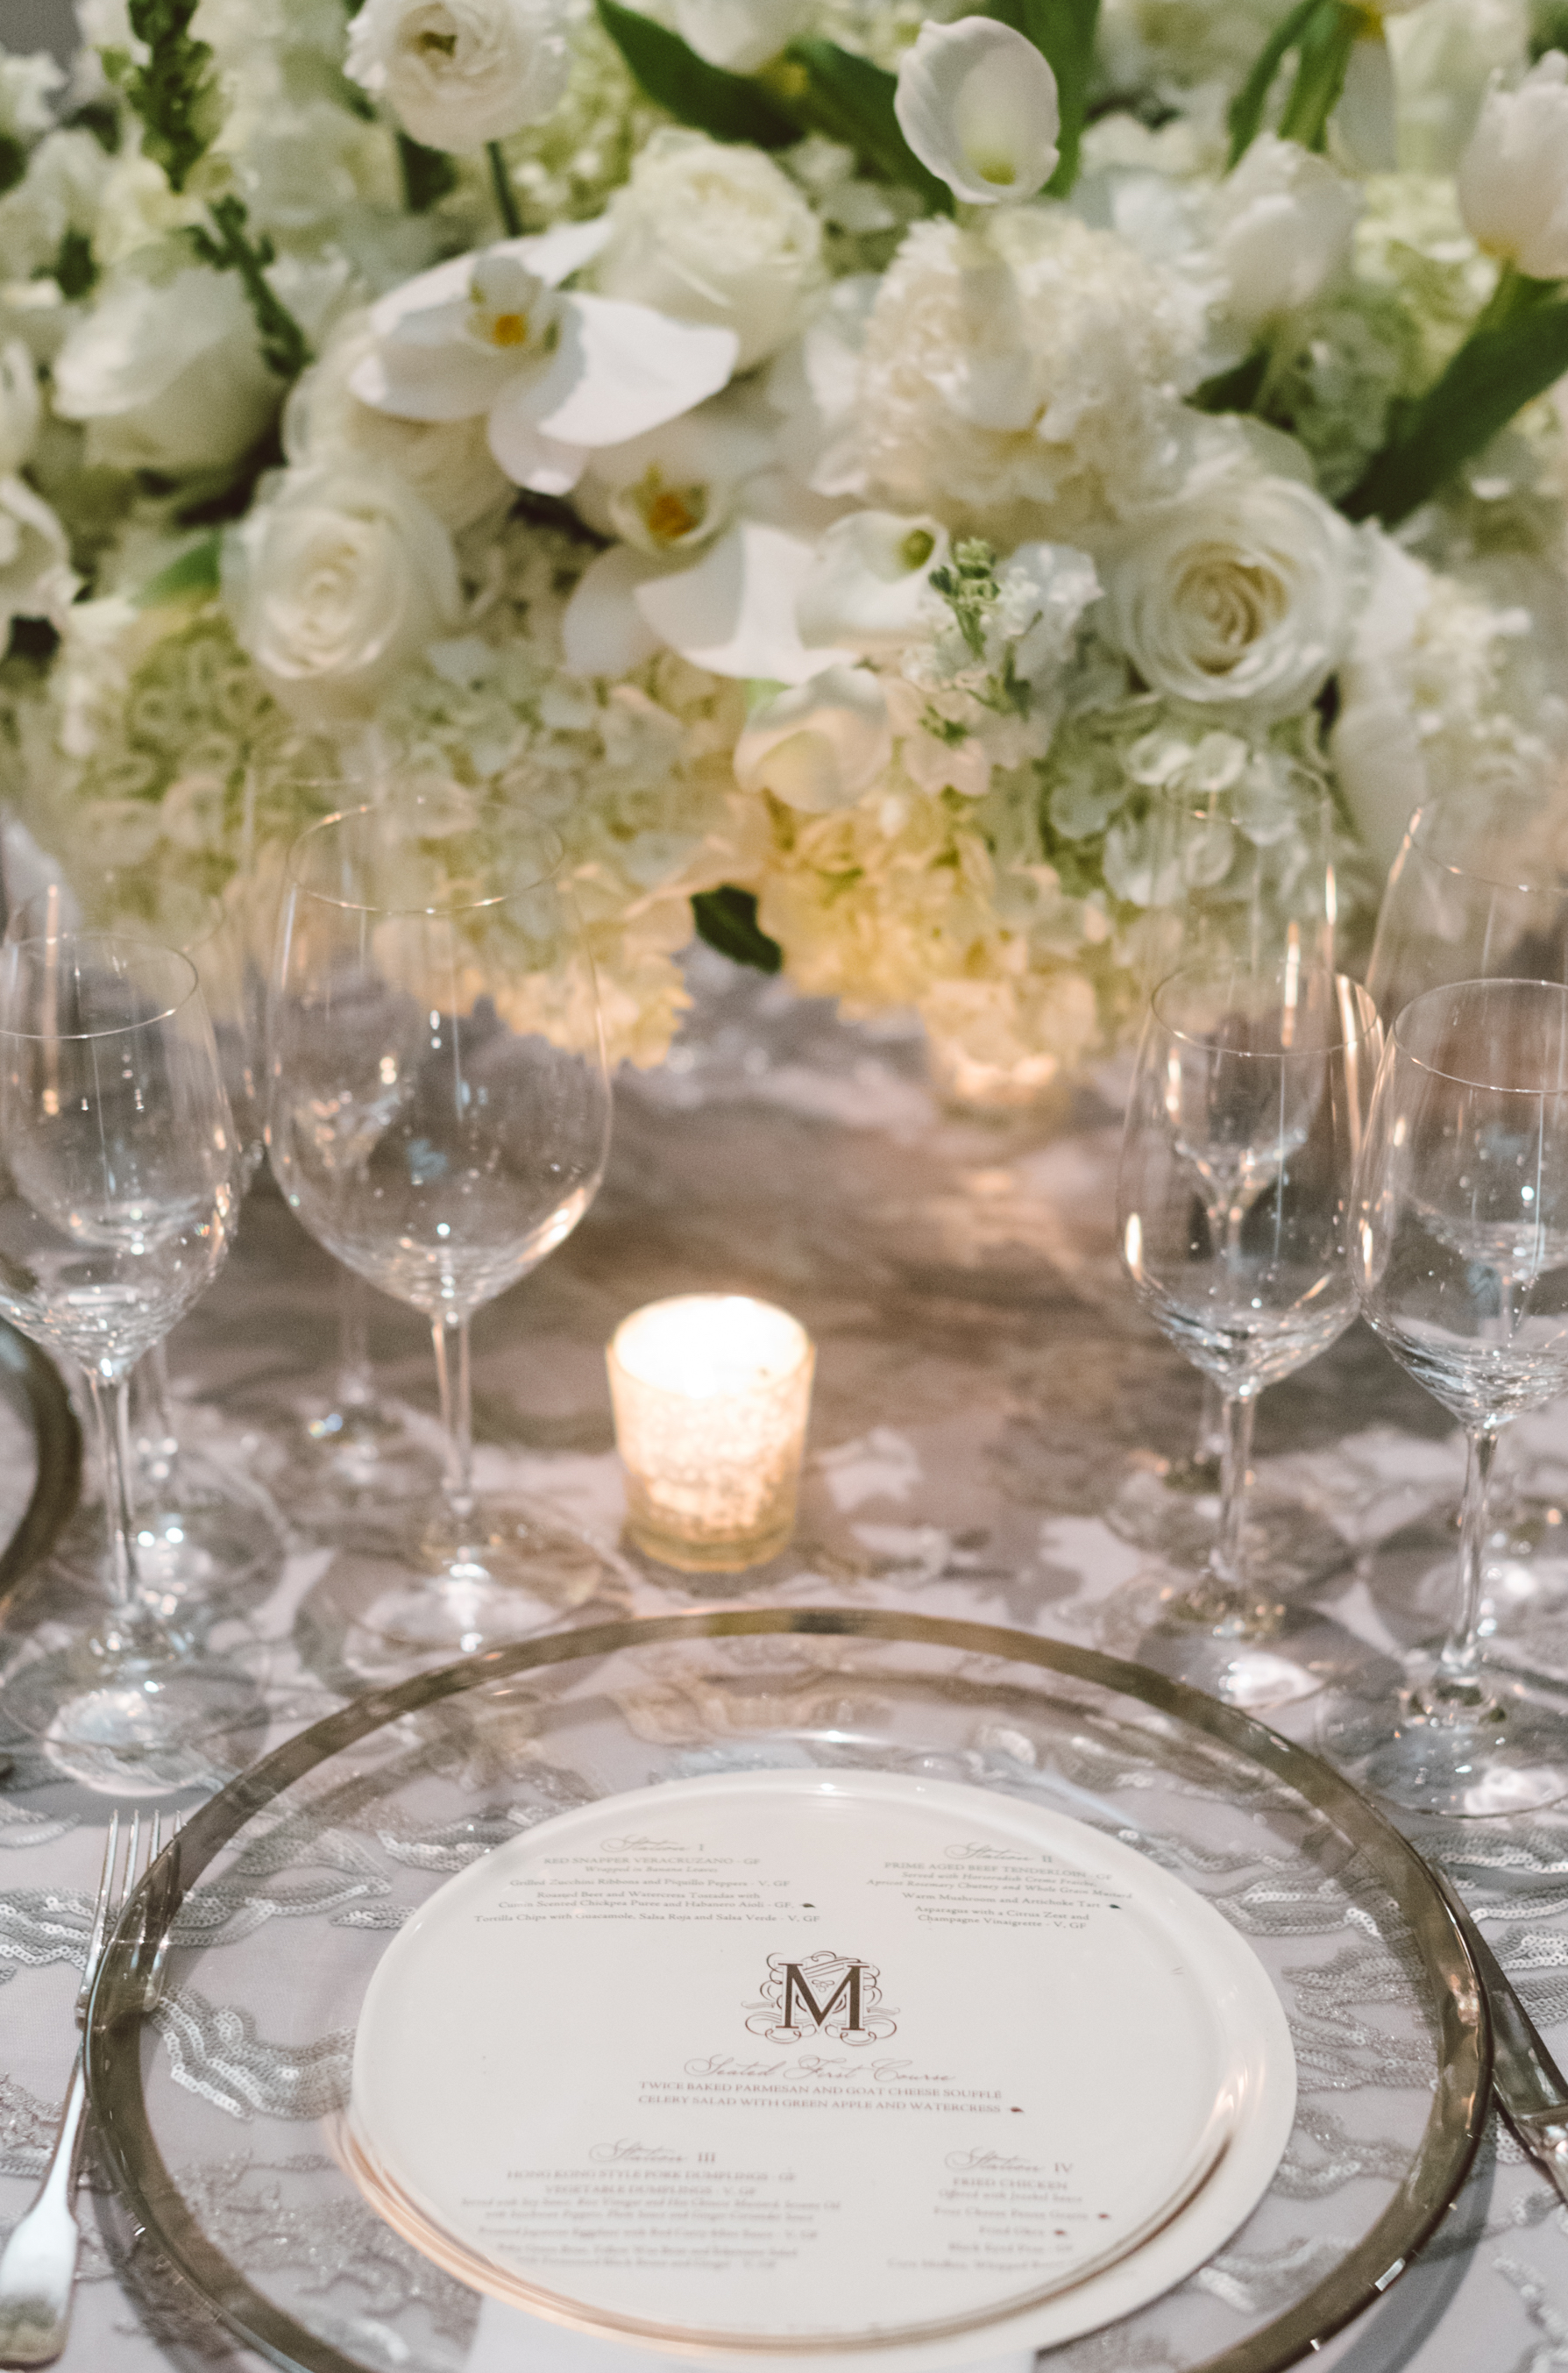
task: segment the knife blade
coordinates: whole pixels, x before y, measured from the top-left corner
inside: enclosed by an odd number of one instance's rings
[[[1497,2100],[1520,2144],[1549,2178],[1564,2203],[1568,2204],[1568,2084],[1446,1871],[1432,1862],[1433,1876],[1459,1928],[1482,1982],[1492,2019],[1493,2040],[1492,2085]]]

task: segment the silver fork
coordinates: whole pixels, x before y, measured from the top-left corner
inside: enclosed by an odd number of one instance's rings
[[[80,2039],[46,2172],[34,2202],[12,2231],[0,2262],[0,2366],[21,2367],[50,2364],[61,2355],[67,2338],[80,2236],[74,2205],[81,2171],[81,2147],[86,2105],[83,2045],[91,1993],[107,1939],[129,1896],[160,1851],[160,1819],[155,1812],[144,1836],[140,1811],[134,1815],[121,1867],[119,1811],[110,1823],[83,1979],[75,2007]],[[148,2007],[161,1968],[161,1952],[148,1984]]]

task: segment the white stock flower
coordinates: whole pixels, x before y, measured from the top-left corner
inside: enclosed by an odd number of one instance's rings
[[[1296,143],[1265,134],[1254,141],[1236,170],[1219,184],[1211,213],[1213,259],[1227,283],[1227,310],[1250,330],[1314,302],[1344,266],[1363,205],[1362,194],[1326,161]]]
[[[21,142],[45,134],[54,123],[52,99],[66,84],[66,74],[51,53],[42,51],[25,54],[0,53],[0,133]]]
[[[0,476],[0,620],[7,629],[15,617],[45,617],[60,628],[77,582],[70,568],[68,544],[64,529],[53,509],[26,482],[13,475]]]
[[[946,564],[949,547],[946,532],[936,520],[870,510],[855,512],[831,525],[821,539],[797,598],[796,614],[803,642],[810,645],[839,645],[868,657],[897,655],[931,627],[933,613],[944,615],[929,584],[930,571]]]
[[[513,483],[556,496],[578,485],[593,450],[626,442],[695,407],[728,382],[738,344],[731,329],[673,320],[644,304],[562,290],[560,284],[598,252],[608,232],[602,221],[562,226],[538,237],[508,241],[435,267],[382,298],[372,310],[373,347],[349,376],[353,394],[370,408],[404,419],[430,422],[487,418],[490,450]]]
[[[766,155],[750,147],[717,142],[696,133],[667,127],[655,133],[633,165],[630,181],[614,197],[608,213],[609,237],[593,272],[601,295],[649,306],[675,321],[712,324],[734,331],[739,345],[734,368],[743,372],[775,353],[799,332],[826,278],[819,220],[799,190]]]
[[[1568,277],[1568,58],[1559,50],[1545,53],[1516,90],[1491,89],[1485,100],[1477,127],[1458,166],[1457,191],[1465,224],[1482,249],[1534,279]]]
[[[769,62],[809,23],[814,13],[813,0],[674,0],[674,27],[688,47],[708,64],[740,74],[750,74]]]
[[[1049,179],[1058,163],[1060,120],[1056,76],[1041,52],[1021,33],[987,17],[966,17],[951,25],[928,21],[899,65],[894,111],[915,157],[964,201],[987,205],[1031,199]]]
[[[366,0],[350,25],[345,71],[373,95],[386,102],[410,136],[432,149],[471,151],[548,117],[564,94],[570,67],[565,12],[558,0]]]
[[[433,640],[454,632],[462,614],[459,579],[450,536],[430,508],[389,472],[347,462],[279,473],[244,520],[228,532],[223,547],[223,593],[236,635],[279,703],[307,724],[362,718]]]
[[[1313,490],[1292,478],[1237,472],[1134,524],[1108,558],[1105,573],[1114,637],[1151,688],[1200,705],[1248,704],[1258,717],[1285,717],[1310,702],[1343,655],[1362,596],[1362,545],[1356,532]]]
[[[0,475],[13,476],[30,457],[41,422],[41,403],[37,371],[31,351],[20,338],[9,338],[0,345]]]
[[[368,315],[357,314],[339,325],[315,364],[298,381],[284,410],[283,440],[287,460],[295,466],[308,466],[353,457],[393,470],[454,533],[465,529],[511,497],[511,485],[489,450],[484,415],[462,420],[427,422],[401,419],[362,404],[352,393],[351,376],[371,349],[374,335]]]
[[[788,805],[809,813],[825,813],[854,805],[882,777],[892,761],[892,735],[885,698],[876,678],[864,669],[836,665],[770,698],[753,712],[735,748],[734,765],[737,782],[748,792],[768,791]]]
[[[252,317],[235,275],[193,265],[159,283],[129,274],[111,283],[67,337],[54,366],[53,407],[62,418],[87,424],[88,459],[94,465],[184,475],[230,465],[257,442],[276,411],[282,385],[262,359]]]

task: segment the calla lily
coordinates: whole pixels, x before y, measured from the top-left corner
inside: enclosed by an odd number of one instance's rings
[[[872,510],[853,513],[833,524],[823,537],[797,600],[797,622],[806,645],[842,645],[866,656],[895,655],[916,639],[933,598],[928,587],[930,570],[946,563],[948,534],[936,520]]]
[[[885,698],[877,679],[867,671],[836,664],[766,702],[753,714],[737,744],[734,760],[736,778],[744,791],[766,790],[789,805],[807,812],[825,813],[854,805],[883,776],[893,758],[893,739]]]
[[[1038,193],[1056,169],[1060,119],[1056,76],[1043,54],[1023,34],[988,18],[968,17],[948,25],[928,22],[899,66],[894,109],[900,127],[915,157],[963,200],[987,205],[1026,200]]]
[[[598,221],[502,243],[426,272],[380,301],[370,316],[376,344],[349,380],[355,397],[376,410],[416,421],[458,420],[487,414],[490,450],[512,482],[536,492],[562,495],[576,487],[594,450],[625,443],[685,413],[726,384],[738,352],[736,334],[727,328],[678,322],[642,305],[566,291],[559,285],[598,252],[609,232]]]
[[[806,647],[795,617],[798,593],[813,560],[813,542],[770,521],[744,516],[726,530],[693,566],[670,570],[621,544],[596,557],[579,582],[562,622],[567,665],[585,673],[607,673],[638,662],[661,645],[715,675],[796,684],[854,654],[846,649]]]

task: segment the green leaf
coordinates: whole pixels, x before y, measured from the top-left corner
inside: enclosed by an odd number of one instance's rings
[[[1194,408],[1211,415],[1251,412],[1262,389],[1270,358],[1268,345],[1259,345],[1240,363],[1206,380],[1196,388],[1188,400]]]
[[[1401,409],[1389,439],[1340,507],[1352,520],[1375,517],[1391,529],[1433,495],[1527,403],[1568,371],[1568,298],[1554,297],[1548,301],[1536,301],[1493,326],[1478,327],[1425,394]]]
[[[1287,54],[1298,47],[1310,19],[1326,5],[1326,0],[1298,0],[1298,4],[1280,21],[1266,42],[1248,78],[1232,103],[1227,119],[1231,136],[1227,169],[1234,168],[1261,129],[1264,112],[1273,82]],[[1337,7],[1340,0],[1327,0],[1327,5]]]
[[[1367,18],[1352,0],[1331,0],[1307,19],[1299,46],[1296,77],[1282,111],[1279,128],[1281,137],[1291,140],[1319,153],[1326,147],[1328,123],[1342,92],[1349,63],[1356,41],[1365,34]]]
[[[138,609],[149,609],[194,596],[216,592],[220,579],[220,540],[216,532],[204,537],[145,583],[135,596]]]
[[[22,142],[10,133],[0,133],[0,194],[19,184],[25,177],[29,155]]]
[[[800,111],[813,128],[852,147],[889,181],[913,189],[933,211],[954,212],[953,193],[918,159],[905,139],[895,114],[895,76],[869,60],[817,38],[792,42],[785,53],[786,63],[803,77],[799,92]]]
[[[640,12],[620,5],[620,0],[598,0],[598,17],[644,92],[683,123],[722,141],[748,143],[767,150],[788,146],[801,137],[801,127],[761,84],[715,67],[697,57],[679,37]]]
[[[988,0],[980,13],[1018,31],[1043,53],[1056,76],[1061,121],[1059,164],[1047,188],[1048,195],[1066,197],[1076,181],[1092,76],[1099,0]]]
[[[694,894],[691,900],[697,934],[706,943],[731,960],[771,976],[782,969],[785,953],[779,944],[761,930],[757,923],[757,901],[754,894],[728,884],[718,889]]]
[[[460,171],[453,158],[442,152],[427,148],[400,132],[397,146],[406,209],[415,214],[426,213],[457,186]]]

